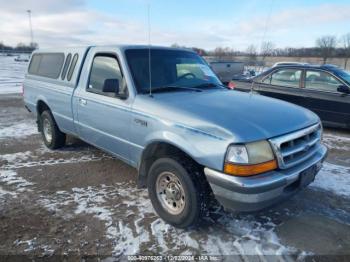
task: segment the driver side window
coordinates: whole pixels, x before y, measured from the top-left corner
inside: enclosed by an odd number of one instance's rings
[[[305,84],[305,88],[308,89],[313,89],[321,91],[333,92],[337,92],[337,88],[343,84],[334,77],[328,73],[327,72],[312,70],[308,70],[307,72],[306,70]]]
[[[104,86],[109,80],[109,83],[115,83],[117,79],[120,87],[123,79],[119,65],[118,61],[115,57],[107,55],[98,55],[94,58],[93,62],[90,75],[87,91],[103,95],[111,95],[112,92],[107,93],[102,91]]]

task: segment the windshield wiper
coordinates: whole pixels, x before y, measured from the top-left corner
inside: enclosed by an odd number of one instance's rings
[[[210,83],[204,83],[200,84],[193,86],[193,88],[200,89],[208,88],[217,87],[221,87],[228,88],[225,86],[220,84]]]
[[[192,91],[201,92],[201,90],[197,88],[188,87],[174,86],[169,85],[169,86],[152,87],[152,93],[162,92],[166,92],[187,90]]]

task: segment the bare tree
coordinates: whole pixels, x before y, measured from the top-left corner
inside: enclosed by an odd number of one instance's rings
[[[267,56],[271,56],[273,54],[274,48],[274,44],[272,42],[268,41],[267,42],[263,42],[261,46],[260,53],[260,54],[262,57],[263,62]]]
[[[348,68],[347,67],[347,64],[350,57],[350,33],[345,34],[342,38],[342,41],[344,50],[345,58],[344,69]]]
[[[255,64],[255,63],[257,59],[257,50],[255,45],[252,44],[248,46],[246,50],[246,53],[248,57],[248,63],[251,65]]]
[[[320,49],[321,55],[323,59],[323,63],[326,64],[328,58],[331,57],[335,49],[337,40],[335,36],[329,35],[327,36],[323,36],[317,39],[316,42],[316,46]]]
[[[216,47],[213,52],[214,56],[218,58],[219,60],[223,58],[222,57],[226,56],[225,55],[225,52],[223,48],[221,47]]]
[[[224,50],[226,56],[232,56],[230,57],[234,56],[234,52],[233,48],[227,47],[225,47]]]
[[[232,48],[228,47],[216,47],[213,52],[213,55],[219,59],[220,61],[223,58],[232,57],[234,54],[234,50]]]
[[[255,55],[256,57],[257,53],[257,49],[255,45],[253,44],[252,44],[248,46],[246,50],[246,53],[249,55]]]

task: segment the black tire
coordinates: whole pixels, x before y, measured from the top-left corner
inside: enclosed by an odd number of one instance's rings
[[[208,213],[208,198],[211,194],[211,191],[203,173],[198,165],[192,161],[182,157],[177,158],[162,158],[155,161],[151,167],[148,174],[147,181],[148,190],[151,201],[154,208],[157,213],[163,220],[172,225],[179,228],[185,228],[198,225],[201,221],[201,218],[205,217]],[[157,195],[157,179],[163,172],[170,172],[176,176],[181,183],[186,197],[184,201],[185,203],[183,210],[178,214],[171,214],[162,204]]]
[[[60,131],[50,111],[47,110],[42,112],[40,116],[39,127],[44,142],[47,147],[51,149],[57,149],[63,147],[65,144],[66,139],[66,135]],[[50,140],[45,136],[44,131],[44,123],[49,123],[51,134],[52,139]]]

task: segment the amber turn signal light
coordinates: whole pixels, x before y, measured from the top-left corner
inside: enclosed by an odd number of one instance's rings
[[[236,176],[250,176],[259,174],[273,170],[277,168],[277,164],[276,160],[270,160],[272,161],[264,162],[264,163],[248,165],[249,164],[243,165],[236,164],[230,163],[225,163],[224,169],[224,173]]]

